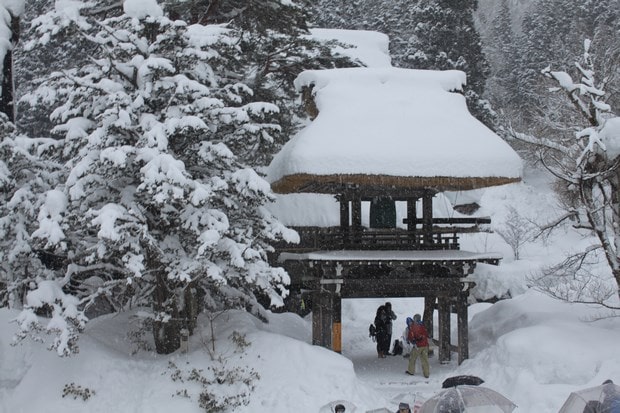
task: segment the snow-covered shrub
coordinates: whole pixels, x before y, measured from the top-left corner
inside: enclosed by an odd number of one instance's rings
[[[73,383],[65,384],[63,390],[62,397],[72,397],[75,399],[81,399],[84,401],[86,401],[96,394],[96,392],[89,388],[78,385],[72,382]]]
[[[511,248],[513,252],[515,261],[520,259],[521,247],[531,240],[535,234],[536,226],[530,221],[518,212],[514,207],[510,206],[508,209],[508,214],[501,226],[494,228],[494,231],[501,236],[504,240]]]
[[[205,370],[193,368],[181,369],[174,362],[169,362],[168,369],[171,380],[184,387],[176,391],[175,396],[195,399],[200,407],[208,412],[218,412],[249,404],[249,397],[255,386],[255,382],[261,378],[255,370],[240,366],[230,366],[220,359]]]

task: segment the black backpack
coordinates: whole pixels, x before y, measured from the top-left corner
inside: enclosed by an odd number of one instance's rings
[[[402,355],[403,353],[403,348],[402,344],[400,340],[396,339],[395,341],[394,339],[394,344],[393,348],[392,355]]]

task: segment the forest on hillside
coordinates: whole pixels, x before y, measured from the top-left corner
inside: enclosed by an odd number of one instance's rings
[[[536,125],[535,130],[548,128],[547,113],[557,109],[547,93],[549,84],[541,72],[548,65],[557,70],[573,70],[575,62],[582,57],[584,40],[591,39],[599,78],[604,79],[608,100],[614,109],[620,104],[620,37],[620,3],[616,0],[591,1],[583,0],[473,0],[459,1],[445,0],[429,1],[387,0],[381,2],[364,0],[320,0],[313,7],[314,23],[319,27],[324,27],[380,31],[390,36],[390,53],[394,66],[423,69],[458,69],[467,72],[469,88],[468,92],[485,101],[476,106],[470,97],[470,109],[495,130],[510,123],[520,130]],[[484,114],[475,111],[481,107]]]

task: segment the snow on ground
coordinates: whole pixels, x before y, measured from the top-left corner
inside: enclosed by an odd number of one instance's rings
[[[357,413],[386,406],[393,412],[400,401],[412,402],[431,396],[440,390],[444,378],[461,374],[471,374],[484,378],[486,386],[500,392],[517,404],[516,413],[556,413],[572,391],[598,385],[608,378],[620,383],[620,353],[616,350],[620,337],[620,317],[610,318],[598,307],[557,301],[526,287],[528,276],[544,265],[558,261],[566,252],[591,242],[591,238],[567,229],[548,239],[525,244],[521,260],[514,260],[511,251],[497,234],[483,234],[462,241],[469,251],[502,252],[505,257],[499,266],[479,265],[473,277],[477,283],[475,294],[480,298],[499,296],[513,297],[494,304],[479,303],[469,306],[470,330],[470,359],[458,366],[456,353],[449,364],[439,364],[436,356],[431,358],[431,378],[406,376],[406,359],[398,356],[378,360],[374,344],[368,336],[368,326],[373,320],[376,309],[385,299],[343,300],[343,355],[311,345],[311,316],[302,318],[294,314],[270,314],[267,325],[246,313],[231,311],[214,318],[215,351],[211,350],[210,321],[203,315],[198,331],[190,338],[189,353],[163,356],[143,351],[132,354],[136,347],[124,332],[124,326],[132,323],[131,313],[105,316],[90,321],[80,342],[81,352],[72,358],[60,358],[40,345],[29,342],[13,347],[9,344],[15,327],[8,322],[17,315],[16,311],[0,309],[0,406],[0,413],[63,412],[202,412],[196,402],[201,387],[187,378],[192,367],[207,372],[212,368],[241,369],[239,374],[245,378],[256,372],[260,377],[251,391],[239,382],[230,387],[210,386],[213,395],[221,397],[247,392],[249,404],[230,410],[238,413],[323,412],[330,402],[344,400],[357,407]],[[481,212],[491,214],[495,225],[502,225],[507,205],[512,205],[524,214],[532,214],[543,220],[557,213],[556,201],[549,193],[547,182],[539,177],[526,177],[526,183],[489,189],[480,195]],[[418,298],[391,298],[397,317],[394,323],[394,339],[403,332],[406,317],[422,311],[423,301]],[[70,384],[95,391],[87,400],[69,394],[63,398],[63,389]],[[234,331],[250,345],[239,347],[232,341]],[[172,380],[178,367],[184,382]],[[453,343],[456,339],[456,322],[453,318]],[[601,264],[600,275],[610,276]]]
[[[616,350],[620,337],[620,318],[594,321],[600,310],[583,305],[572,305],[556,301],[532,290],[520,296],[494,304],[476,304],[470,307],[471,358],[458,367],[455,354],[450,364],[439,365],[436,357],[431,357],[431,378],[404,375],[407,360],[399,356],[377,359],[374,342],[369,339],[367,329],[383,299],[343,300],[343,355],[310,344],[310,318],[303,319],[293,314],[271,314],[269,323],[265,324],[244,313],[231,311],[216,318],[216,353],[229,368],[237,367],[255,371],[260,376],[246,406],[235,408],[234,412],[318,412],[321,407],[335,400],[345,400],[356,405],[358,413],[383,406],[394,411],[401,400],[413,404],[415,399],[428,398],[440,390],[443,379],[458,374],[472,374],[485,379],[485,385],[505,395],[518,405],[516,412],[556,412],[572,391],[600,384],[605,378],[620,382],[620,356]],[[164,356],[143,352],[131,355],[131,345],[120,326],[128,320],[128,315],[108,316],[92,321],[81,341],[81,352],[74,357],[63,359],[33,343],[10,347],[11,330],[6,323],[17,314],[3,308],[0,312],[0,322],[4,327],[0,334],[0,413],[35,412],[201,412],[196,402],[176,394],[185,388],[191,396],[199,393],[198,386],[190,382],[173,381],[171,363],[182,369],[207,369],[218,364],[210,359],[209,321],[202,317],[200,333],[191,337],[189,353]],[[422,311],[422,300],[411,298],[390,299],[398,317],[394,324],[394,338],[402,332],[405,318]],[[63,387],[71,383],[90,389],[95,393],[86,400],[62,397]],[[234,330],[244,335],[249,346],[240,354],[228,338]],[[233,392],[248,391],[243,385],[235,384]],[[213,389],[220,394],[224,389]]]
[[[497,234],[481,234],[462,240],[468,251],[504,253],[505,258],[499,266],[479,264],[474,276],[478,298],[498,296],[514,297],[494,304],[479,303],[469,306],[470,330],[470,359],[458,366],[456,353],[449,364],[439,364],[436,356],[431,358],[431,378],[406,376],[406,360],[399,356],[377,359],[374,343],[368,338],[368,326],[373,320],[376,309],[385,299],[343,300],[343,355],[311,345],[311,316],[303,318],[291,313],[269,315],[269,323],[264,323],[245,313],[231,311],[214,318],[215,351],[211,350],[210,321],[203,315],[198,331],[190,338],[189,353],[163,356],[143,351],[132,354],[136,347],[124,333],[123,326],[132,322],[131,314],[110,315],[91,320],[80,342],[81,352],[73,358],[60,358],[40,345],[28,342],[16,347],[10,346],[14,326],[7,323],[18,314],[4,308],[0,312],[0,388],[0,413],[58,412],[167,412],[190,413],[203,411],[196,402],[201,387],[185,378],[184,382],[171,380],[177,368],[187,372],[194,368],[208,371],[209,367],[239,368],[245,378],[254,371],[260,376],[252,391],[238,383],[230,388],[211,387],[215,395],[249,393],[249,404],[230,410],[236,412],[326,412],[321,408],[337,400],[345,400],[359,412],[384,407],[395,411],[399,402],[425,399],[440,391],[443,380],[453,375],[472,374],[483,378],[486,386],[500,392],[517,404],[516,412],[556,413],[572,391],[601,384],[606,378],[620,383],[620,355],[616,349],[620,338],[620,318],[609,318],[597,307],[556,301],[527,287],[527,277],[542,266],[559,260],[565,252],[591,242],[590,238],[567,229],[547,240],[528,243],[524,247],[521,260],[514,260],[511,251]],[[527,183],[489,189],[480,194],[481,214],[492,214],[493,225],[502,225],[507,205],[512,205],[524,214],[532,214],[544,219],[557,214],[556,201],[550,194],[545,179],[525,177]],[[393,340],[403,332],[406,317],[422,312],[423,302],[421,298],[391,298],[391,302],[398,317],[394,324]],[[89,399],[62,397],[63,389],[72,383],[95,392]],[[239,349],[231,339],[234,331],[250,345]],[[453,343],[456,339],[456,322],[453,318]],[[187,389],[189,398],[177,394]]]

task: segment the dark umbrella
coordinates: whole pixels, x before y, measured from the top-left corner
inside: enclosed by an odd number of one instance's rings
[[[456,376],[450,377],[444,380],[442,384],[442,388],[446,389],[447,388],[454,387],[460,385],[471,385],[476,386],[484,383],[484,380],[476,376],[466,375],[460,375]]]
[[[620,413],[620,386],[609,381],[604,384],[571,393],[558,413]]]

